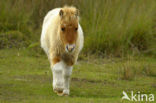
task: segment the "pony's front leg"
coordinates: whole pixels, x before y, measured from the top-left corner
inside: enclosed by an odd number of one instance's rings
[[[57,63],[53,64],[52,69],[51,67],[53,74],[53,88],[54,92],[58,93],[59,94],[57,95],[62,94],[63,90],[63,74],[62,76],[63,72],[64,65],[62,61],[58,61]]]
[[[70,78],[72,72],[72,68],[74,67],[71,66],[66,66],[63,70],[63,80],[64,78],[63,83],[64,90],[63,91],[63,95],[69,95],[70,89],[69,91]]]

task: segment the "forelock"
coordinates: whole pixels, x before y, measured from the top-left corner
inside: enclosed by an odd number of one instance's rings
[[[66,6],[62,8],[63,12],[63,15],[62,20],[64,20],[68,22],[69,21],[73,21],[78,20],[78,16],[77,18],[76,13],[77,9],[74,7],[70,7]]]

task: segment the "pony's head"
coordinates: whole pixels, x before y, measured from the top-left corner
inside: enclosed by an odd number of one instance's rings
[[[70,52],[74,51],[76,44],[76,43],[78,36],[78,21],[79,23],[78,16],[79,12],[78,11],[75,7],[65,7],[61,9],[59,13],[60,19],[60,37],[64,45],[65,49],[66,52]]]

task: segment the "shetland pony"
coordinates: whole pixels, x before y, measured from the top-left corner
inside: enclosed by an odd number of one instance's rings
[[[83,47],[84,38],[82,29],[79,23],[79,10],[74,7],[70,7],[66,6],[62,8],[57,8],[50,11],[48,13],[45,17],[43,23],[41,37],[41,46],[47,55],[50,62],[51,68],[53,75],[53,90],[59,95],[69,95],[70,90],[69,89],[70,76],[72,72],[73,66],[76,63],[79,53]]]

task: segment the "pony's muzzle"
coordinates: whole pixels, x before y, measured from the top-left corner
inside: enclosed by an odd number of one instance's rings
[[[71,52],[74,51],[75,47],[75,44],[67,44],[66,46],[66,50],[67,52]]]

